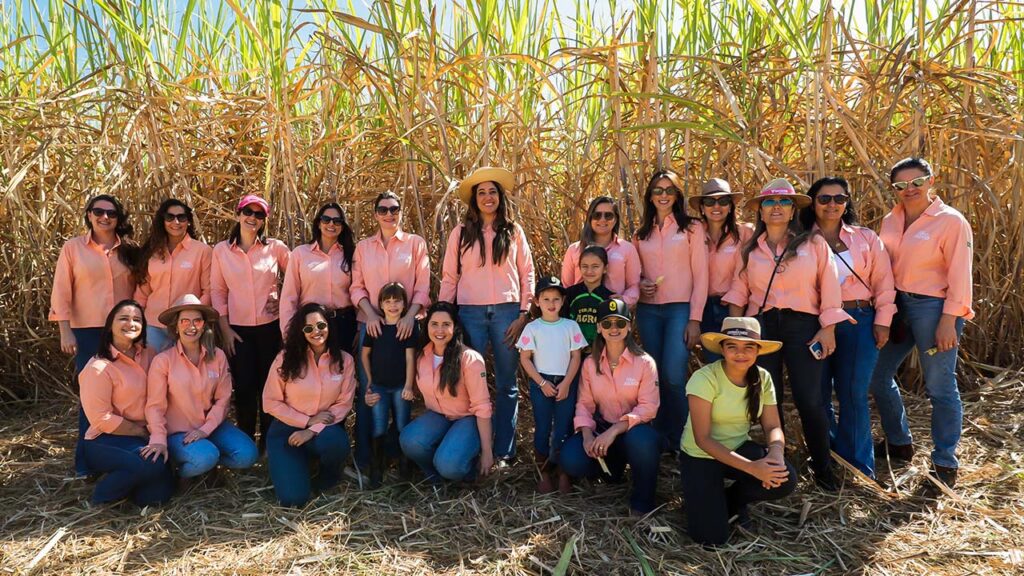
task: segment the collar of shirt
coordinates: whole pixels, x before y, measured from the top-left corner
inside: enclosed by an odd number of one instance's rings
[[[663,233],[668,230],[669,223],[670,224],[678,229],[678,225],[674,217],[674,213],[670,212],[663,220],[661,225],[656,227],[659,231]]]
[[[229,245],[232,249],[236,249],[244,253],[245,253],[239,244],[238,240],[232,240]],[[266,238],[261,239],[258,235],[255,239],[253,246],[260,245],[267,245]]]
[[[307,346],[307,370],[310,368],[316,368],[319,370],[330,367],[331,359],[331,354],[325,349],[318,359],[311,346]],[[339,373],[342,366],[339,366]]]
[[[758,237],[757,241],[758,247],[773,259],[782,254],[776,254],[772,251],[767,242],[768,234],[766,230]],[[793,239],[791,235],[787,235],[786,243],[780,246],[784,255],[785,249]]]
[[[404,232],[400,227],[391,238],[403,243],[408,239],[408,233]],[[377,241],[382,247],[384,246],[383,237],[383,231],[379,231],[374,237]]]
[[[175,347],[179,354],[184,360],[190,364],[192,364],[188,356],[184,350],[182,342],[181,343],[180,339],[175,343]],[[199,364],[201,364],[207,360],[208,353],[205,347],[200,344],[200,351]]]
[[[335,242],[328,251],[327,253],[323,252],[318,242],[315,241],[310,244],[312,252],[327,255],[336,250],[341,251],[341,246],[340,241]]]
[[[107,251],[102,245],[95,241],[93,232],[90,231],[85,235],[86,239],[86,244],[94,246],[97,250],[104,251],[111,252],[118,248],[121,244],[121,237],[115,234],[115,242],[111,248]]]
[[[616,366],[620,367],[624,364],[632,364],[634,357],[628,348],[625,348],[620,356],[618,365]],[[613,371],[609,362],[607,348],[602,349],[601,361],[602,367],[607,367],[607,373],[611,375]]]
[[[921,215],[936,216],[942,213],[946,206],[942,200],[937,195]],[[906,212],[903,203],[897,203],[892,210],[892,214],[897,217],[900,222],[905,222],[906,218]]]
[[[132,345],[133,357],[119,351],[112,343],[110,346],[111,357],[116,361],[123,356],[125,360],[134,361],[133,358],[138,359],[144,348],[140,344],[136,343]]]

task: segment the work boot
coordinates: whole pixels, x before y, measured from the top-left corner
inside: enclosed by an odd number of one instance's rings
[[[948,487],[953,488],[956,484],[958,472],[958,468],[956,468],[934,465],[934,473],[937,478]]]
[[[904,445],[894,445],[885,440],[880,440],[874,446],[874,451],[876,459],[885,460],[887,452],[890,461],[895,462],[910,462],[915,454],[915,450],[912,444]]]

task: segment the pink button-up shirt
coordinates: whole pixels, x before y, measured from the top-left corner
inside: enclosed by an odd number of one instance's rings
[[[317,414],[326,410],[333,415],[335,424],[342,422],[351,410],[356,389],[354,362],[351,355],[342,352],[343,361],[340,370],[332,366],[330,353],[324,353],[317,360],[311,350],[307,350],[306,372],[294,380],[284,381],[279,372],[284,356],[284,352],[279,353],[272,364],[263,394],[263,406],[265,411],[287,425],[297,428],[308,428],[318,435],[327,425],[320,423],[309,426],[309,420]]]
[[[110,350],[114,361],[94,356],[78,376],[82,406],[90,425],[85,434],[85,439],[91,440],[104,433],[113,433],[125,419],[139,423],[146,422],[145,408],[147,399],[147,371],[154,355],[153,349],[137,346],[135,359],[121,353],[112,346]]]
[[[380,233],[360,241],[355,249],[351,288],[351,299],[357,306],[365,297],[374,308],[378,308],[378,298],[381,287],[390,282],[401,282],[409,298],[410,304],[418,304],[425,309],[430,305],[430,279],[429,256],[425,240],[419,236],[398,230],[385,247],[382,241]],[[366,320],[364,312],[360,308],[357,312],[357,319],[362,322]]]
[[[848,261],[852,261],[853,269],[863,282],[850,272],[841,285],[842,299],[846,301],[859,300],[872,302],[875,312],[874,325],[889,326],[896,311],[894,282],[889,256],[879,237],[868,228],[843,224],[839,233],[840,238],[849,249],[843,257]],[[837,271],[846,265],[836,260]],[[818,229],[816,224],[814,230]]]
[[[278,315],[267,312],[266,305],[271,296],[278,297],[281,278],[287,268],[289,253],[288,247],[280,240],[269,238],[262,242],[257,240],[247,252],[234,242],[222,241],[214,247],[212,260],[211,291],[212,306],[234,326],[258,326],[278,320]]]
[[[208,436],[224,421],[231,395],[232,381],[226,356],[222,350],[216,349],[212,358],[203,349],[198,366],[190,362],[179,341],[176,345],[160,353],[153,359],[148,374],[148,397],[145,413],[151,436],[150,443],[166,445],[168,434],[201,430]]]
[[[606,349],[600,356],[601,374],[597,373],[596,357],[592,356],[585,359],[582,368],[574,421],[575,428],[596,428],[594,414],[599,413],[604,421],[611,424],[621,421],[627,422],[629,428],[653,420],[657,413],[660,402],[657,367],[653,358],[646,354],[635,356],[627,349],[621,354],[618,366],[613,370],[608,361]]]
[[[797,249],[796,255],[782,262],[771,285],[764,311],[774,308],[789,309],[818,316],[822,327],[853,319],[842,309],[842,295],[838,279],[836,265],[830,254],[830,249],[824,239],[817,235],[813,235]],[[723,298],[724,303],[745,307],[747,315],[753,316],[759,313],[775,264],[775,256],[766,242],[767,233],[763,233],[755,241],[757,245],[750,253],[747,267],[743,270],[741,261],[729,292]],[[779,245],[779,256],[785,248]]]
[[[211,301],[210,289],[211,283],[212,248],[204,243],[187,236],[169,255],[153,255],[148,261],[148,282],[137,287],[135,293],[135,299],[144,306],[147,323],[152,326],[165,327],[158,321],[158,316],[173,305],[178,299],[187,294],[197,295],[203,304],[209,305]]]
[[[896,289],[905,292],[945,298],[943,313],[968,319],[975,317],[972,307],[972,277],[973,235],[970,225],[961,213],[936,198],[917,220],[904,230],[905,212],[902,205],[898,205],[882,220],[880,236],[891,258]]]
[[[416,385],[423,397],[426,408],[453,420],[472,415],[481,418],[490,418],[492,414],[492,405],[487,386],[484,359],[478,352],[466,347],[461,356],[461,376],[456,386],[455,397],[440,388],[440,366],[433,368],[433,344],[428,342],[416,366]]]
[[[727,293],[731,286],[737,268],[743,264],[740,256],[742,246],[748,242],[753,233],[753,226],[747,223],[740,223],[738,227],[739,242],[736,242],[730,235],[720,247],[712,242],[710,237],[706,235],[709,254],[708,260],[709,264],[709,295],[716,296],[722,296]]]
[[[351,273],[346,271],[348,265],[345,261],[344,253],[340,244],[336,242],[325,255],[316,242],[297,246],[291,253],[281,293],[280,312],[280,322],[282,333],[286,332],[287,326],[295,312],[303,305],[310,302],[318,303],[330,309],[346,308],[353,305],[350,295]]]
[[[135,290],[135,283],[130,270],[119,258],[118,253],[121,243],[119,238],[109,252],[93,241],[91,232],[67,241],[60,252],[56,266],[51,297],[51,305],[48,316],[50,321],[69,321],[72,328],[85,328],[102,327],[109,312],[117,302],[132,297]]]
[[[639,255],[634,245],[615,236],[605,248],[608,254],[608,263],[604,285],[615,294],[619,295],[631,306],[635,305],[639,298],[639,286],[641,274],[641,265]],[[582,281],[582,277],[579,266],[579,260],[583,247],[580,241],[571,244],[566,251],[562,262],[561,275],[562,285],[568,287]]]
[[[479,245],[475,243],[461,255],[461,276],[458,271],[459,246],[463,225],[459,224],[451,232],[448,239],[442,267],[442,278],[438,300],[466,305],[490,305],[517,302],[524,311],[529,309],[535,280],[534,266],[530,249],[521,226],[516,225],[507,256],[500,264],[494,265],[492,258],[492,245],[495,233],[491,227],[484,228],[485,255],[482,264]]]
[[[662,279],[653,298],[640,298],[641,303],[660,304],[688,302],[690,306],[690,320],[701,321],[708,292],[708,252],[703,222],[694,221],[688,230],[681,232],[672,214],[664,218],[661,226],[654,226],[645,241],[634,235],[633,242],[637,249],[642,267],[642,277],[654,282]]]

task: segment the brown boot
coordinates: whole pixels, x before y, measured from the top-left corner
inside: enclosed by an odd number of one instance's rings
[[[537,491],[542,494],[552,493],[555,489],[551,477],[551,470],[552,466],[548,461],[548,457],[535,452],[535,463],[539,471],[540,479],[537,485]]]
[[[944,466],[934,465],[934,474],[940,481],[948,487],[952,488],[956,485],[958,469]]]
[[[915,450],[912,444],[904,445],[894,445],[889,443],[885,440],[877,441],[874,447],[875,457],[880,460],[884,460],[887,454],[890,461],[898,463],[911,461],[914,455]]]

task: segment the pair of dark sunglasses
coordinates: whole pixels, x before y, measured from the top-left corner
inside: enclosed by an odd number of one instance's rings
[[[709,197],[705,197],[701,199],[701,204],[705,207],[712,207],[716,205],[724,207],[728,206],[732,204],[732,200],[731,196],[720,196],[716,197],[713,196]]]
[[[378,206],[374,208],[377,215],[384,216],[388,214],[395,215],[399,214],[401,210],[401,206]]]
[[[621,329],[625,328],[629,323],[628,321],[622,318],[611,318],[600,321],[601,327],[607,330],[612,328]]]
[[[312,325],[305,325],[302,330],[304,334],[311,334],[315,331],[322,331],[327,329],[328,325],[325,321],[320,321]]]
[[[928,181],[929,177],[927,176],[922,176],[908,181],[904,181],[892,182],[892,187],[897,190],[900,191],[906,190],[912,184],[915,188],[919,188],[922,186]]]
[[[97,207],[92,207],[89,211],[92,215],[98,218],[105,216],[111,219],[116,219],[118,216],[118,212],[115,210],[109,210]]]
[[[616,219],[616,216],[614,212],[596,211],[591,214],[591,220],[600,220],[611,221]]]
[[[330,224],[332,223],[339,226],[343,226],[345,221],[343,217],[331,217],[325,214],[320,216],[320,222],[324,224]]]
[[[243,207],[240,212],[243,216],[250,217],[254,217],[260,220],[263,220],[267,218],[267,214],[263,211],[253,210],[248,207]]]
[[[165,213],[163,217],[164,222],[171,223],[176,221],[180,223],[186,223],[189,221],[189,217],[187,213],[175,214]]]
[[[833,202],[839,205],[846,205],[850,198],[849,195],[843,194],[827,195],[819,194],[815,197],[817,203],[823,206]]]
[[[662,195],[676,195],[679,191],[676,187],[654,187],[650,189],[650,196],[654,197]]]

